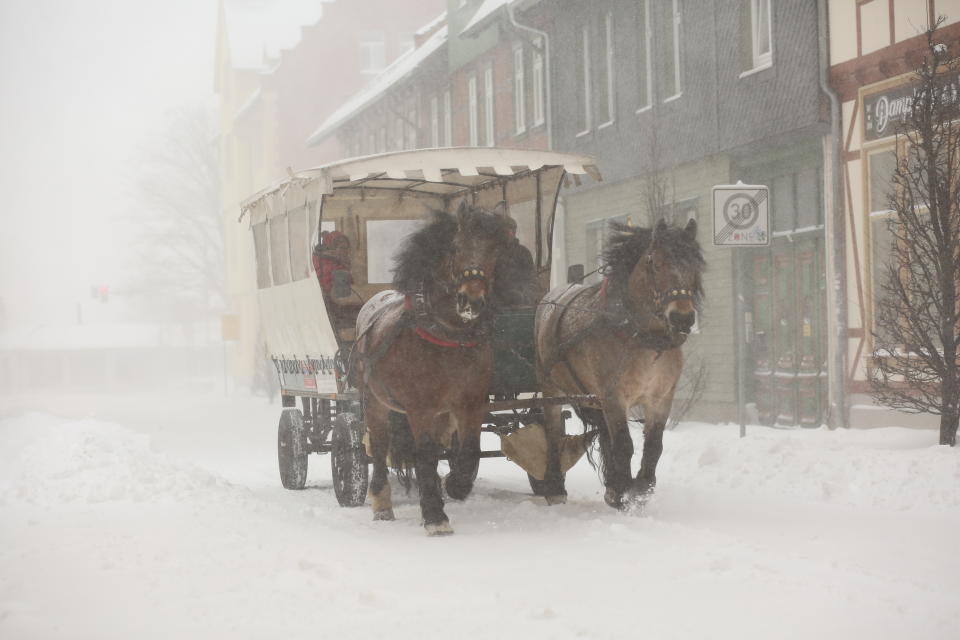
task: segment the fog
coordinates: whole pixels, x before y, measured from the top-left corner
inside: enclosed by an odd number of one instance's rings
[[[898,160],[895,138],[878,138],[864,100],[908,94],[918,28],[934,5],[960,14],[960,0],[828,3],[811,0],[541,2],[498,0],[0,0],[0,638],[261,637],[432,637],[452,633],[464,638],[850,638],[953,637],[960,622],[960,558],[952,551],[960,521],[960,449],[937,445],[936,415],[899,413],[870,399],[872,294],[873,225],[891,212],[870,207]],[[608,412],[623,430],[605,442],[628,480],[656,466],[650,490],[610,509],[604,496],[623,479],[598,468],[599,444],[567,472],[564,499],[549,507],[534,477],[502,454],[500,438],[524,430],[536,449],[557,452],[533,435],[545,419],[533,363],[534,306],[518,302],[492,330],[431,317],[430,301],[498,278],[486,268],[447,268],[458,280],[436,285],[419,271],[402,320],[365,358],[368,375],[400,335],[427,349],[466,350],[499,339],[492,374],[528,378],[496,399],[511,410],[485,418],[479,474],[468,501],[444,495],[456,536],[426,539],[417,489],[405,494],[392,474],[396,521],[373,520],[371,501],[352,509],[368,488],[362,393],[344,383],[360,305],[390,286],[394,251],[421,221],[405,219],[421,183],[450,168],[442,201],[453,209],[472,183],[475,206],[504,201],[513,220],[517,280],[588,285],[573,296],[597,315],[549,358],[587,392],[565,354],[598,327],[613,333],[582,361],[638,362],[682,349],[674,383],[648,385],[644,402],[678,391],[667,424],[636,406]],[[376,166],[390,155],[351,164],[348,198],[317,199],[334,181],[320,171],[256,200],[253,195],[295,171],[339,159],[430,147],[479,147],[412,154],[419,167]],[[614,273],[609,230],[626,235],[661,221],[685,230],[704,250],[685,260],[652,250],[670,234],[661,228],[631,246],[630,275]],[[759,200],[771,214],[760,235],[770,246],[717,242],[711,225],[727,217],[727,240]],[[605,428],[602,413],[564,413],[567,434]],[[707,297],[683,328],[671,327],[669,303],[694,304],[701,284]],[[609,401],[629,379],[618,366],[588,403]],[[435,438],[443,477],[455,447]],[[820,50],[821,21],[830,21],[829,57]],[[843,178],[851,235],[835,192]],[[739,182],[721,208],[714,187]],[[390,438],[403,434],[403,418],[390,415]],[[950,19],[951,46],[960,43],[960,20]],[[504,353],[531,366],[506,371]],[[486,354],[460,360],[485,371]],[[450,407],[435,411],[440,432]],[[356,296],[326,295],[349,285]]]
[[[174,0],[160,4],[142,1],[108,0],[5,0],[0,5],[0,184],[3,195],[3,232],[0,238],[0,294],[7,326],[75,323],[79,304],[86,321],[119,321],[130,313],[118,295],[105,305],[91,298],[91,287],[106,286],[119,291],[130,273],[130,248],[137,233],[137,186],[141,159],[139,152],[162,126],[166,112],[186,104],[212,104],[216,0]]]

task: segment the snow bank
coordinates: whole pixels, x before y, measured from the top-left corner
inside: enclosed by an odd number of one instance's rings
[[[201,469],[172,461],[151,449],[149,438],[118,425],[89,419],[72,421],[34,413],[22,417],[0,420],[0,504],[29,504],[41,506],[100,503],[114,501],[175,501],[225,488],[226,483]]]
[[[960,506],[960,450],[936,445],[936,432],[895,427],[867,430],[838,430],[820,429],[786,430],[755,426],[747,427],[747,438],[738,438],[739,426],[684,423],[665,435],[664,456],[657,475],[662,482],[773,495],[789,495],[813,502],[896,510],[957,510]]]

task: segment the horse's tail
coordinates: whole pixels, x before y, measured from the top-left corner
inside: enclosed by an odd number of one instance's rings
[[[610,450],[609,433],[602,410],[588,407],[575,407],[575,411],[583,423],[585,432],[593,431],[597,433],[586,450],[587,459],[590,464],[600,475],[601,479],[605,477],[605,461],[603,455],[604,450]]]
[[[415,442],[411,428],[405,414],[392,411],[388,415],[389,431],[389,454],[390,464],[407,493],[411,491],[415,457]]]

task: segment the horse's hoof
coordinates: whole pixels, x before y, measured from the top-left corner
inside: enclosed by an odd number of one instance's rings
[[[449,474],[442,479],[442,485],[444,493],[451,499],[457,501],[463,501],[468,497],[472,490],[472,486],[465,486],[451,479]]]
[[[442,522],[438,523],[426,524],[424,526],[428,536],[432,537],[437,536],[443,536],[452,535],[454,531],[448,522]]]
[[[395,520],[395,516],[391,507],[390,509],[386,509],[375,511],[373,517],[374,521],[391,521]]]
[[[551,506],[565,504],[567,500],[567,496],[564,494],[560,494],[562,495],[546,496],[544,497],[548,505]]]
[[[607,488],[604,495],[604,499],[607,505],[618,510],[624,510],[625,506],[622,492],[612,488]]]

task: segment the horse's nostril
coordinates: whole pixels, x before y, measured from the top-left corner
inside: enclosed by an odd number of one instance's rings
[[[669,320],[674,329],[681,332],[688,332],[695,323],[695,314],[691,313],[678,313],[674,312],[669,314]]]

